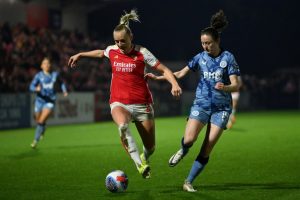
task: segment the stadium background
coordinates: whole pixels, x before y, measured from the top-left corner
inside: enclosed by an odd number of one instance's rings
[[[247,2],[241,0],[223,1],[171,1],[99,0],[76,1],[66,0],[55,1],[45,0],[0,0],[1,33],[0,82],[0,129],[20,127],[26,127],[34,124],[31,117],[33,109],[28,107],[32,101],[32,97],[28,92],[28,86],[34,75],[39,69],[41,58],[46,55],[52,58],[54,67],[62,73],[66,81],[72,96],[66,100],[59,97],[54,117],[49,124],[63,123],[101,121],[110,119],[108,101],[110,78],[110,68],[107,60],[86,59],[82,61],[77,69],[69,69],[66,65],[68,58],[76,52],[101,48],[113,43],[112,36],[112,31],[124,10],[128,11],[132,8],[138,9],[142,23],[131,23],[135,38],[134,42],[145,46],[164,63],[174,71],[184,66],[190,58],[200,51],[199,34],[200,30],[209,25],[210,16],[219,9],[223,9],[228,17],[229,25],[222,35],[222,46],[232,52],[236,57],[242,72],[244,85],[242,89],[239,110],[244,111],[290,109],[299,109],[300,105],[299,94],[299,78],[300,73],[297,48],[299,44],[299,28],[295,14],[299,1],[261,1],[255,0]],[[189,77],[179,81],[185,93],[179,102],[170,97],[168,83],[149,83],[154,96],[157,116],[185,115],[188,111],[197,81],[197,74],[192,73]],[[83,98],[82,92],[92,96],[88,98]]]
[[[300,199],[299,146],[300,71],[299,66],[299,34],[298,15],[299,1],[259,0],[246,1],[240,0],[177,1],[173,0],[58,0],[0,0],[0,192],[0,199],[39,199],[137,199],[165,200],[174,199],[192,199],[222,200],[226,199],[263,200]],[[187,111],[193,98],[197,76],[194,72],[179,82],[185,92],[179,102],[171,97],[169,84],[163,83],[149,82],[155,100],[157,149],[151,160],[152,176],[150,180],[142,179],[121,146],[117,135],[117,131],[109,113],[108,99],[110,79],[110,68],[107,60],[87,59],[81,60],[79,68],[69,69],[66,65],[69,56],[77,52],[104,47],[112,42],[112,31],[123,11],[138,8],[142,23],[131,24],[136,42],[145,46],[174,71],[186,64],[187,60],[200,51],[199,34],[200,30],[209,25],[210,16],[220,8],[224,9],[230,24],[222,35],[222,46],[234,54],[241,68],[244,83],[235,126],[224,134],[216,147],[209,165],[194,183],[197,193],[191,194],[182,191],[182,183],[205,135],[200,133],[198,140],[183,161],[178,167],[170,169],[167,164],[170,155],[177,149],[184,129]],[[40,60],[46,55],[51,57],[55,68],[62,73],[67,83],[70,94],[68,98],[63,98],[59,95],[54,116],[49,120],[46,136],[37,149],[32,150],[29,145],[33,138],[35,126],[32,115],[33,94],[29,94],[28,86],[35,73],[40,70]],[[112,169],[123,169],[129,177],[129,187],[125,193],[115,195],[107,191],[104,184],[105,177]],[[141,144],[136,128],[131,128],[140,148]]]

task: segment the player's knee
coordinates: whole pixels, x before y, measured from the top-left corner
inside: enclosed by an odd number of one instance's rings
[[[127,130],[128,128],[128,124],[126,123],[122,124],[121,123],[118,127],[119,130],[123,132]]]
[[[118,127],[119,132],[120,136],[121,137],[125,137],[125,133],[127,132],[128,128],[128,124],[126,123],[122,124],[121,123]]]

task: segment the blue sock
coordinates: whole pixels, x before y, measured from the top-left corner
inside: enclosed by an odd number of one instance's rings
[[[181,143],[182,148],[183,152],[183,155],[186,155],[188,152],[190,147],[191,148],[193,144],[193,143],[189,145],[185,144],[184,143],[184,138],[182,138]]]
[[[39,141],[41,135],[44,133],[45,129],[45,124],[38,124],[36,128],[35,135],[35,140],[38,141]]]
[[[197,159],[194,162],[191,168],[188,176],[186,180],[191,183],[193,182],[195,178],[199,175],[206,165],[208,161],[209,158],[204,158],[198,155]]]

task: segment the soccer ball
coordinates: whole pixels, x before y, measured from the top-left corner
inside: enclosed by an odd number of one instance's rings
[[[106,187],[109,191],[114,193],[118,192],[122,192],[126,190],[128,185],[128,178],[126,174],[122,171],[120,170],[116,170],[111,172],[106,176],[106,178],[105,183]]]

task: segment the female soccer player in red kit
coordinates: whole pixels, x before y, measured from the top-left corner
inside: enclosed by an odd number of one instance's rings
[[[126,150],[130,155],[134,162],[140,174],[145,178],[150,178],[149,156],[155,151],[155,130],[154,113],[152,105],[153,99],[144,76],[146,65],[160,72],[168,81],[172,86],[171,92],[174,97],[179,97],[182,91],[173,75],[173,73],[164,65],[149,51],[144,47],[132,43],[133,35],[129,25],[129,20],[140,21],[136,12],[137,11],[133,10],[121,17],[120,24],[115,27],[113,34],[115,45],[108,46],[105,50],[96,50],[79,53],[70,57],[68,65],[74,67],[77,61],[82,57],[89,57],[100,58],[107,57],[110,61],[112,69],[112,73],[110,97],[110,104],[112,117],[118,128],[122,143]],[[129,128],[130,120],[134,121],[143,143],[143,153],[140,155],[135,141]]]

